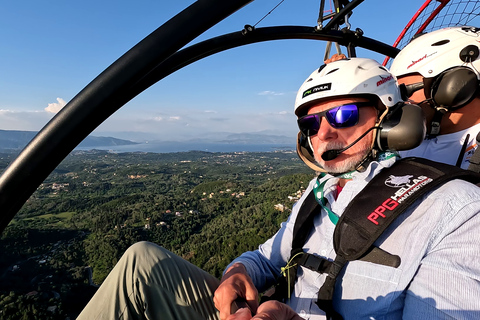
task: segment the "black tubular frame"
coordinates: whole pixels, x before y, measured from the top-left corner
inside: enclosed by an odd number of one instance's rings
[[[347,30],[343,31],[294,26],[258,28],[249,32],[245,30],[228,34],[210,39],[180,50],[183,46],[214,25],[253,0],[197,0],[196,2],[169,20],[127,52],[104,71],[81,91],[53,118],[41,130],[6,169],[0,177],[0,234],[36,189],[69,153],[98,126],[126,103],[152,85],[174,72],[196,61],[216,53],[247,44],[274,40],[293,39],[303,39],[332,41],[347,46],[351,45],[365,48],[394,58],[399,50],[393,47]],[[359,3],[364,0],[353,0]]]

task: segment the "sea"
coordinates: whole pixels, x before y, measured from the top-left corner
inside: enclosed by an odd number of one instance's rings
[[[296,147],[294,144],[290,145],[286,144],[253,144],[207,143],[203,142],[199,143],[185,142],[153,142],[148,143],[139,143],[139,144],[98,147],[78,147],[74,150],[90,150],[94,149],[99,150],[104,150],[115,153],[136,152],[168,153],[179,152],[197,151],[214,152],[264,152],[287,151],[294,151]]]

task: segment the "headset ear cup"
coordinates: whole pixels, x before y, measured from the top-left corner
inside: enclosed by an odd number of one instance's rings
[[[443,72],[434,81],[431,88],[431,97],[436,106],[445,108],[449,111],[462,107],[472,101],[476,96],[478,92],[479,82],[476,74],[471,69],[464,67],[456,67]]]
[[[426,132],[426,120],[422,109],[417,105],[400,103],[392,108],[392,111],[387,114],[380,125],[381,129],[377,135],[377,144],[380,150],[384,151],[388,150],[393,151],[400,151],[413,149],[420,145],[425,138]]]

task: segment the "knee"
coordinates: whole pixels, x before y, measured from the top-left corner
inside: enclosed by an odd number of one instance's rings
[[[148,251],[150,247],[157,247],[161,248],[159,246],[151,242],[145,241],[139,241],[130,246],[126,251],[127,252],[132,252],[134,253],[139,252],[143,252]]]
[[[141,241],[132,245],[126,250],[124,254],[125,258],[130,259],[137,261],[147,261],[154,260],[154,262],[168,258],[167,259],[171,257],[172,253],[166,249],[154,243],[146,241]]]
[[[134,244],[129,247],[122,258],[120,263],[126,265],[127,270],[131,270],[136,278],[141,279],[145,283],[155,282],[156,283],[162,283],[162,279],[169,278],[173,270],[183,269],[182,268],[185,262],[180,258],[166,249],[156,244],[146,241],[142,241]],[[167,273],[169,276],[165,276]]]
[[[154,243],[146,241],[142,241],[135,243],[128,248],[125,252],[126,255],[138,256],[142,256],[146,254],[147,253],[155,252],[156,253],[164,252],[168,252],[166,249]]]

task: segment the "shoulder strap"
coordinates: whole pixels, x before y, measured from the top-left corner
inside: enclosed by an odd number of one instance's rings
[[[315,215],[320,211],[320,207],[314,196],[314,191],[312,190],[307,196],[303,202],[299,210],[295,223],[293,232],[292,249],[292,253],[297,249],[301,249],[305,243],[309,235],[312,230],[313,222]]]
[[[449,165],[420,158],[406,158],[398,161],[390,168],[383,170],[372,179],[369,183],[349,204],[340,218],[334,233],[334,247],[337,254],[342,256],[348,261],[356,260],[366,253],[376,240],[395,219],[401,213],[421,196],[436,187],[452,179],[462,179],[474,183],[480,182],[480,174]]]

